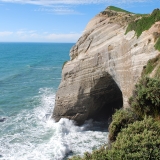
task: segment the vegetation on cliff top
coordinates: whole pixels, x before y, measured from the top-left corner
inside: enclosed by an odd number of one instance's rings
[[[129,23],[127,28],[126,30],[126,34],[130,31],[134,30],[136,34],[137,38],[138,37],[142,34],[143,31],[150,29],[150,28],[155,22],[160,21],[160,11],[159,9],[155,9],[151,14],[136,14],[120,8],[114,6],[110,6],[106,8],[108,9],[106,10],[101,13],[105,12],[103,13],[107,12],[107,10],[109,10],[117,12],[123,12],[129,14],[130,14],[131,17],[130,18],[128,22]],[[160,51],[160,35],[159,35],[158,39],[155,45],[155,48]]]
[[[155,22],[160,21],[160,11],[159,9],[155,9],[152,13],[152,14],[149,15],[145,15],[134,21],[130,22],[127,28],[126,33],[126,34],[130,31],[134,30],[136,33],[137,37],[139,37],[142,33],[144,31],[149,29]]]
[[[120,8],[114,6],[110,6],[106,8],[113,11],[119,12],[132,13],[126,10],[124,10]]]
[[[160,11],[159,9],[155,9],[152,13],[147,15],[148,14],[135,14],[137,15],[133,16],[133,20],[129,23],[125,34],[126,34],[130,31],[134,30],[136,34],[137,38],[141,35],[143,31],[150,29],[153,24],[155,24],[155,22],[160,21]],[[157,36],[155,39],[156,43],[154,47],[155,47],[155,49],[160,51],[160,35],[159,33],[155,36]]]

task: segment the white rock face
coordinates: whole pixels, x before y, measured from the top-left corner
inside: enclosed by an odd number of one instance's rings
[[[120,103],[121,96],[123,96],[123,107],[128,107],[128,99],[132,94],[133,89],[140,76],[144,66],[146,65],[148,60],[156,57],[160,52],[154,49],[155,41],[153,34],[155,32],[160,32],[159,25],[160,27],[160,22],[158,22],[152,26],[150,30],[143,32],[141,36],[137,39],[134,30],[125,35],[127,25],[123,25],[117,20],[112,21],[113,17],[110,17],[106,15],[99,14],[89,22],[82,37],[78,41],[75,46],[71,49],[70,54],[71,60],[65,64],[62,73],[62,80],[57,93],[56,98],[56,104],[53,115],[53,118],[58,121],[60,118],[64,117],[75,120],[79,123],[83,123],[86,119],[94,117],[97,114],[105,107],[104,112],[112,113],[108,110],[112,110],[115,108],[110,104],[117,100]],[[97,97],[91,97],[94,92]],[[123,18],[123,13],[118,16]],[[104,87],[105,89],[105,93],[103,93]],[[114,107],[119,108],[119,106]]]

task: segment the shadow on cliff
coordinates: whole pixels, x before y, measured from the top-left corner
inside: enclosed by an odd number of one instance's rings
[[[85,119],[92,119],[96,121],[108,121],[108,126],[109,124],[112,116],[116,109],[120,109],[123,105],[123,98],[122,93],[120,89],[110,74],[106,72],[104,72],[102,76],[99,79],[95,80],[93,86],[90,91],[90,94],[86,95],[82,93],[84,92],[81,90],[81,93],[78,98],[86,109],[88,113],[88,117]],[[79,101],[78,104],[80,104]]]
[[[72,99],[66,100],[68,93],[60,99],[59,100],[59,96],[58,96],[52,117],[57,121],[59,121],[61,117],[62,118],[67,118],[75,121],[77,125],[82,125],[87,120],[92,119],[96,121],[103,121],[108,123],[109,124],[111,120],[111,118],[116,109],[122,108],[123,104],[123,98],[122,93],[120,89],[112,77],[108,72],[101,72],[99,76],[91,77],[86,77],[87,80],[81,81],[78,85],[78,92],[77,96],[73,97],[73,102]],[[71,91],[70,86],[68,86],[70,91]]]

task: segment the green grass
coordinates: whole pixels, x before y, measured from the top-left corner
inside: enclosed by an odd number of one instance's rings
[[[124,12],[130,14],[134,14],[138,16],[144,16],[149,14],[144,14],[134,13],[120,8],[114,6],[110,6],[106,8],[109,9],[113,11],[120,12]]]
[[[132,13],[130,12],[117,7],[113,6],[109,6],[108,9],[118,12],[119,12]]]
[[[149,61],[146,68],[145,73],[146,75],[151,73],[154,69],[155,67],[154,63],[153,63],[150,61]]]
[[[154,46],[156,50],[159,50],[160,52],[160,36],[156,42],[155,46]]]
[[[156,72],[155,77],[160,79],[160,66],[159,66]]]
[[[142,16],[142,18],[135,21],[130,22],[127,28],[126,33],[126,34],[130,31],[134,30],[136,33],[137,37],[139,37],[142,33],[144,31],[149,29],[155,22],[160,21],[160,11],[159,9],[155,9],[152,13],[151,15],[146,15]]]
[[[142,76],[146,76],[150,74],[155,68],[156,67],[158,66],[156,65],[160,65],[160,55],[158,55],[158,56],[154,58],[149,60],[146,66],[143,70],[142,72]],[[159,74],[160,70],[160,67],[159,67],[156,72],[155,77],[156,78],[160,78],[160,72]]]

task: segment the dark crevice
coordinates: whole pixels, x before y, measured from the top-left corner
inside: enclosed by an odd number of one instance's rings
[[[111,118],[116,109],[118,109],[122,107],[123,105],[123,98],[122,93],[120,89],[110,74],[106,72],[104,72],[102,76],[94,81],[94,85],[91,89],[90,93],[88,94],[84,94],[84,88],[82,88],[79,90],[79,94],[77,104],[75,105],[77,109],[77,111],[75,113],[79,110],[82,109],[85,116],[84,117],[85,119],[81,119],[77,121],[79,121],[79,124],[83,124],[86,119],[91,119],[98,121],[109,121]],[[82,108],[83,105],[83,110]],[[85,111],[86,109],[86,113]]]
[[[92,88],[90,95],[92,98],[92,105],[97,107],[94,108],[98,108],[95,111],[89,118],[93,118],[95,120],[100,121],[112,119],[111,118],[116,109],[120,109],[123,105],[123,98],[122,93],[120,89],[116,83],[111,76],[107,73],[106,73],[104,77],[100,78],[94,88]]]

